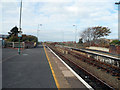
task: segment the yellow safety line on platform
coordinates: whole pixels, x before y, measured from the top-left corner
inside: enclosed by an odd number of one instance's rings
[[[60,86],[57,79],[53,69],[50,61],[48,56],[44,45],[43,45],[46,56],[49,63],[49,65],[51,69],[55,82],[58,89],[59,90],[60,90]]]

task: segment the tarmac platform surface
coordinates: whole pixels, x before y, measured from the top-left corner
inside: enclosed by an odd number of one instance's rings
[[[17,50],[11,49],[6,49],[8,48],[3,49],[3,55],[2,61],[3,59],[2,68],[2,87],[5,88],[56,88],[56,85],[50,68],[49,65],[48,61],[45,54],[43,46],[40,46],[40,47],[32,49],[27,49],[23,51],[21,55],[19,55],[17,54]]]

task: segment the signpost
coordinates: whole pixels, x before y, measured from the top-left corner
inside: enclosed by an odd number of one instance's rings
[[[22,38],[22,33],[20,31],[18,34],[19,39],[21,36]]]
[[[22,33],[20,32],[18,33],[19,43],[18,52],[20,56],[20,54],[21,50],[19,49],[21,48],[20,41],[21,36],[22,38]]]

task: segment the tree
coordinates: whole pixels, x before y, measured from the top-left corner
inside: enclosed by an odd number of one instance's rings
[[[111,33],[110,29],[107,27],[98,26],[96,27],[90,27],[86,29],[82,32],[80,36],[81,36],[84,42],[90,42],[90,41],[98,39],[102,37],[107,36]]]
[[[97,39],[101,37],[108,36],[111,32],[109,28],[107,27],[98,26],[96,27],[92,27],[93,32],[93,36],[94,36],[93,40]]]
[[[82,32],[80,36],[81,36],[81,37],[84,42],[88,42],[92,40],[93,34],[92,36],[93,33],[91,28],[88,28],[86,29]]]
[[[114,40],[109,44],[114,45],[120,45],[120,41],[118,40]]]
[[[10,31],[9,33],[8,31],[9,37],[8,35],[7,40],[13,42],[17,42],[18,40],[18,36],[17,36],[19,32],[17,26],[13,27]]]
[[[83,42],[82,38],[80,38],[78,43],[80,44],[84,43]]]
[[[9,33],[8,31],[9,37],[13,36],[17,36],[19,32],[17,26],[13,27],[10,31]]]
[[[9,37],[8,41],[13,42],[18,42],[18,37],[16,36],[11,35],[13,36]]]
[[[38,38],[36,36],[28,35],[22,35],[21,41],[24,42],[38,42]]]
[[[7,41],[14,42],[18,42],[19,38],[18,39],[18,34],[19,32],[17,26],[13,27],[10,31],[9,33],[8,31],[9,37],[8,35]],[[22,37],[20,39],[21,42],[38,42],[38,38],[36,36],[28,35],[22,35]]]

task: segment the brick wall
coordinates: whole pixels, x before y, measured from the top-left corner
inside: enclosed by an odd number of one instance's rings
[[[119,46],[111,45],[110,45],[109,49],[109,53],[118,54],[120,54],[120,44]]]
[[[120,46],[117,46],[116,48],[117,50],[117,54],[120,54]]]

